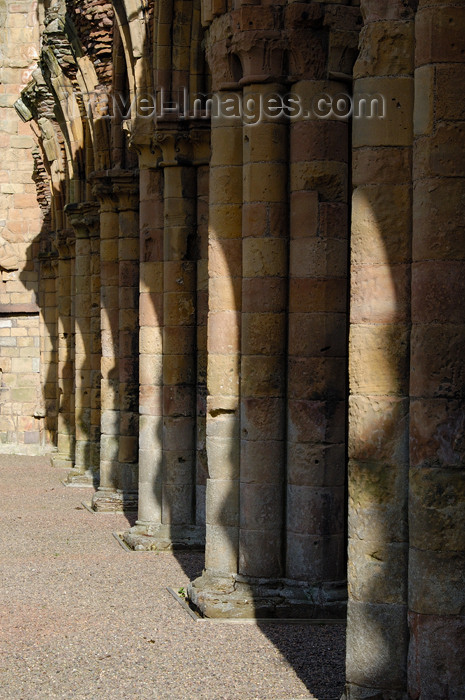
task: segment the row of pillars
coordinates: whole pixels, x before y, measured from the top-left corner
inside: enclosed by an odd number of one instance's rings
[[[248,125],[221,115],[212,120],[210,172],[208,370],[207,427],[208,468],[205,573],[188,587],[190,597],[208,616],[266,614],[270,609],[281,615],[340,615],[345,597],[344,524],[345,445],[348,125],[337,121],[297,120],[291,124],[264,116],[259,124]],[[280,84],[251,84],[238,93],[215,95],[217,100],[266,102],[267,95],[283,93]],[[342,85],[308,80],[292,87],[303,99],[304,114],[316,95],[329,88],[338,93]],[[302,589],[307,582],[313,585],[311,593]]]
[[[141,148],[138,171],[97,172],[91,177],[95,202],[67,206],[67,217],[75,233],[74,249],[59,263],[60,315],[76,329],[59,344],[59,376],[66,364],[68,371],[60,420],[57,460],[72,460],[68,483],[99,483],[91,505],[97,512],[139,508],[137,522],[123,537],[132,548],[206,547],[206,572],[191,588],[191,597],[206,614],[253,614],[260,609],[288,614],[297,606],[301,615],[343,614],[345,597],[344,452],[345,448],[348,125],[335,119],[288,122],[270,117],[253,125],[219,115],[212,118],[211,130],[168,128],[154,136],[150,147]],[[234,99],[265,101],[267,94],[282,94],[282,85],[253,84],[232,95]],[[295,85],[307,105],[329,85],[309,80]],[[259,588],[263,578],[273,582],[273,595]],[[245,591],[252,591],[247,606],[240,603]],[[228,581],[224,598],[216,593]],[[335,82],[331,87],[336,93],[343,87]],[[304,587],[315,583],[310,595]]]
[[[169,150],[190,139],[174,130],[162,136],[167,159],[160,168],[152,149],[138,171],[108,171],[92,174],[93,202],[67,205],[65,212],[71,228],[61,233],[57,268],[58,322],[57,364],[58,414],[58,451],[53,461],[59,466],[71,466],[66,482],[70,485],[98,485],[91,504],[96,513],[138,509],[137,525],[124,536],[132,548],[204,547],[206,468],[205,429],[207,286],[206,249],[208,209],[208,168],[203,157],[191,165],[178,165]]]
[[[341,83],[303,80],[292,88],[303,100],[302,118],[289,124],[265,117],[254,126],[221,115],[211,120],[211,160],[200,157],[187,134],[162,133],[141,151],[138,174],[118,171],[94,176],[95,205],[83,205],[79,216],[93,206],[92,224],[72,223],[77,240],[66,234],[59,264],[59,454],[74,463],[69,482],[100,479],[92,507],[99,511],[138,507],[138,522],[124,537],[133,548],[206,547],[205,572],[189,586],[189,596],[207,616],[265,614],[339,615],[343,610],[345,563],[345,454],[349,151],[347,122],[307,118],[317,94],[345,92]],[[464,588],[463,465],[464,288],[463,263],[463,116],[453,83],[463,71],[464,8],[444,2],[390,3],[362,2],[365,24],[355,73],[355,96],[374,92],[385,97],[386,119],[354,120],[352,151],[351,322],[349,349],[349,588],[347,697],[439,698],[463,691]],[[281,93],[280,84],[252,84],[230,94],[235,103]]]

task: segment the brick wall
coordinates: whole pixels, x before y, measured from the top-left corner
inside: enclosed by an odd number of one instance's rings
[[[38,44],[37,2],[27,2],[4,0],[0,3],[0,288],[0,447],[15,445],[22,451],[35,450],[40,443],[42,426],[41,411],[39,310],[36,304],[38,276],[36,241],[42,226],[42,217],[36,196],[36,186],[32,178],[34,166],[32,154],[35,144],[30,126],[19,121],[13,106],[36,64]]]

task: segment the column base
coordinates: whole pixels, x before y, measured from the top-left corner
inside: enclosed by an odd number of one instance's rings
[[[98,483],[99,479],[99,470],[94,471],[90,470],[81,471],[74,467],[68,473],[65,479],[65,483],[67,486],[84,487],[90,487],[94,486]]]
[[[259,619],[263,618],[310,619],[346,619],[347,586],[345,581],[328,583],[308,584],[283,579],[279,580],[253,579],[238,575],[223,576],[204,571],[201,577],[190,583],[187,590],[188,597],[191,602],[204,617],[215,618],[250,618]]]
[[[73,462],[69,456],[61,454],[56,454],[51,457],[51,467],[59,469],[70,469],[74,468]]]
[[[123,533],[122,537],[125,543],[132,549],[139,551],[167,551],[180,550],[203,551],[205,547],[205,527],[162,524],[156,523],[137,521],[135,526]]]
[[[93,497],[91,506],[94,511],[99,512],[111,513],[120,512],[137,511],[138,507],[138,497],[137,492],[124,492],[118,489],[103,488],[99,488]]]

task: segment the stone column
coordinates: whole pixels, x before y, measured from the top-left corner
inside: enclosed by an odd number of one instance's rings
[[[249,579],[261,578],[278,579],[285,572],[282,558],[285,429],[286,357],[288,246],[288,163],[288,124],[267,114],[263,106],[271,95],[280,95],[281,86],[273,84],[252,84],[244,88],[242,101],[250,106],[253,101],[262,112],[260,122],[243,126],[243,180],[242,263],[241,397],[240,529],[239,540],[239,574]],[[259,614],[260,602],[255,600],[255,613]]]
[[[100,217],[98,216],[96,222],[89,228],[91,250],[90,269],[91,309],[90,326],[91,340],[90,344],[91,362],[91,382],[90,386],[91,396],[90,443],[90,461],[95,481],[99,484],[100,476],[100,438],[101,416],[101,362],[102,354],[101,333],[100,268],[101,264],[100,255]]]
[[[225,117],[221,112],[212,117],[209,201],[208,248],[207,401],[206,442],[208,465],[208,477],[206,487],[206,553],[204,574],[189,586],[189,596],[207,616],[218,616],[218,602],[224,615],[228,616],[234,604],[218,600],[218,592],[229,594],[235,589],[230,575],[238,572],[239,530],[240,403],[239,384],[240,371],[242,244],[242,220],[241,216],[243,192],[242,173],[242,120]],[[215,102],[241,97],[241,93],[223,93],[214,95]]]
[[[432,700],[465,697],[465,451],[464,432],[465,406],[465,239],[464,213],[465,191],[465,118],[463,96],[463,80],[465,76],[465,6],[456,3],[420,0],[415,25],[415,90],[413,179],[412,316],[410,403],[409,586],[408,602],[410,635],[408,685],[409,697]]]
[[[345,453],[347,330],[348,206],[348,122],[334,114],[322,119],[312,109],[319,94],[333,96],[346,92],[345,84],[306,79],[293,85],[292,92],[298,96],[302,107],[300,116],[290,125],[290,233],[287,434],[286,578],[311,587],[311,597],[302,594],[293,613],[311,617],[341,616],[345,614],[346,587],[345,556],[346,543],[345,522]]]
[[[140,542],[132,542],[132,535],[139,533],[144,535],[148,534],[151,523],[161,523],[162,488],[162,405],[163,379],[162,374],[163,344],[163,170],[141,166],[140,173],[140,242],[139,321],[140,325],[139,336],[139,401],[140,407],[139,426],[139,496],[138,519],[134,528],[124,536],[132,547]]]
[[[101,408],[100,479],[99,487],[92,500],[92,507],[97,511],[116,511],[122,509],[122,495],[118,490],[119,416],[119,274],[118,251],[119,226],[117,204],[113,191],[111,177],[106,173],[94,176],[93,190],[100,203],[100,234],[101,284],[100,293],[101,361]]]
[[[196,322],[196,269],[197,265],[196,216],[197,177],[196,167],[187,163],[197,161],[195,139],[170,124],[160,127],[154,137],[152,154],[144,149],[140,160],[142,188],[141,221],[141,257],[144,261],[140,286],[141,324],[140,342],[141,354],[140,393],[144,414],[141,418],[139,446],[141,502],[136,526],[124,534],[125,540],[132,548],[165,549],[203,546],[204,529],[196,524],[195,508],[196,488],[196,405],[197,393]],[[159,164],[158,171],[150,167],[150,162]],[[159,150],[161,158],[154,158],[153,150]],[[177,165],[180,159],[185,165]]]
[[[214,87],[224,91],[219,98],[229,111],[218,148],[229,149],[223,164],[234,163],[244,185],[232,201],[243,204],[241,266],[236,263],[237,250],[219,239],[218,252],[212,248],[229,225],[222,220],[216,233],[210,222],[209,281],[207,455],[208,459],[206,572],[189,586],[190,599],[208,616],[285,616],[329,613],[328,602],[336,601],[334,614],[341,614],[344,530],[342,517],[344,473],[344,410],[345,302],[336,296],[345,280],[345,241],[329,241],[346,236],[347,138],[336,145],[341,133],[313,133],[300,145],[306,127],[295,125],[294,163],[289,173],[288,122],[281,121],[291,110],[289,100],[281,98],[283,76],[291,75],[294,83],[302,76],[321,80],[332,70],[342,75],[350,51],[341,50],[341,34],[354,41],[357,10],[352,7],[347,24],[341,8],[314,3],[290,3],[278,17],[273,7],[238,6],[228,17],[212,18],[211,11],[205,11],[205,22],[213,21],[206,49]],[[224,289],[235,288],[240,280],[240,293],[229,294],[228,317],[216,319],[212,314],[212,286],[215,281],[214,254],[223,263]],[[331,455],[338,476],[325,483],[325,470],[310,474],[306,459],[312,450],[324,452],[327,444],[336,446]],[[298,196],[302,191],[300,213],[307,229],[300,231],[294,222],[292,254],[294,285],[289,286],[289,188],[297,195],[292,202],[293,218],[300,216]],[[211,167],[210,220],[215,214],[214,189],[226,197],[237,182],[224,167],[226,183]],[[242,161],[237,161],[238,147],[233,141],[234,103],[244,114]],[[221,452],[209,437],[213,416],[225,427]],[[337,363],[321,364],[318,378],[313,374],[322,352],[339,360],[339,375],[329,378]],[[217,386],[210,381],[216,345],[225,357],[224,368],[219,363]],[[336,271],[327,272],[323,251],[337,251]],[[315,298],[319,278],[336,277],[339,283],[321,284],[320,301]],[[306,370],[307,387],[296,386],[305,361],[314,368]],[[286,444],[289,440],[288,457],[294,461],[286,490]],[[323,201],[321,231],[316,229],[320,194]],[[237,359],[240,366],[240,392],[228,383],[237,381]],[[237,430],[241,438],[240,465],[237,469]],[[287,310],[289,295],[292,299],[292,317],[288,328]],[[292,356],[288,378],[287,345]],[[215,159],[215,138],[213,129],[212,165]],[[241,310],[241,318],[233,322],[235,310]],[[237,542],[237,511],[241,514]],[[315,534],[320,551],[314,555]],[[212,472],[218,464],[217,484]],[[242,412],[237,421],[237,402]],[[325,300],[331,288],[333,299]],[[239,475],[240,499],[236,490]]]
[[[408,421],[411,237],[411,163],[413,96],[412,56],[414,12],[402,3],[375,3],[361,2],[365,21],[360,40],[360,54],[354,69],[353,178],[351,261],[351,305],[349,355],[349,525],[347,669],[347,698],[363,698],[381,695],[394,699],[405,697],[406,687],[407,614],[408,484]],[[369,98],[378,95],[378,105]]]
[[[74,463],[75,437],[74,410],[74,321],[73,316],[74,300],[73,270],[74,264],[74,232],[67,230],[60,230],[57,234],[57,247],[59,252],[57,285],[58,307],[58,358],[57,363],[58,387],[57,453],[52,459],[53,465],[62,468],[72,468]]]
[[[92,461],[91,444],[92,376],[92,343],[91,320],[92,309],[91,268],[91,244],[90,231],[98,226],[98,207],[95,203],[70,204],[64,209],[75,234],[75,273],[74,277],[75,303],[75,430],[76,437],[74,466],[68,474],[66,482],[71,485],[92,486],[96,480],[96,471],[100,466]]]
[[[51,445],[57,444],[58,394],[58,364],[58,335],[57,272],[58,264],[55,251],[50,251],[41,255],[40,264],[40,289],[39,304],[41,309],[40,326],[41,350],[41,382],[43,394],[43,406],[45,429],[45,443]]]
[[[193,253],[195,230],[195,169],[186,167],[172,166],[164,169],[164,244],[163,315],[164,321],[163,344],[164,361],[163,365],[163,466],[162,521],[175,531],[176,526],[190,525],[193,521],[194,505],[196,382],[195,301],[196,279],[196,265]]]
[[[118,491],[122,496],[124,510],[137,510],[139,422],[139,194],[138,173],[127,172],[113,176],[113,194],[117,200],[119,233],[118,244],[119,273],[118,312],[118,340],[119,356],[118,360],[119,380],[118,392],[119,402],[119,436],[118,459]]]
[[[206,445],[206,411],[207,389],[207,328],[208,306],[208,211],[209,189],[209,165],[200,165],[197,170],[197,268],[196,272],[197,286],[196,300],[197,366],[197,408],[196,431],[196,478],[195,523],[205,529],[206,507],[206,483],[208,472]]]

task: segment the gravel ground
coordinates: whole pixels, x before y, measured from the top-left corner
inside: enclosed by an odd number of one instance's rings
[[[50,467],[48,458],[0,455],[1,510],[0,515],[0,699],[31,700],[46,698],[125,700],[145,699],[194,700],[278,700],[304,698],[335,699],[341,696],[344,679],[344,627],[336,626],[319,627],[295,625],[209,623],[193,621],[165,589],[168,585],[176,590],[201,571],[203,560],[199,554],[126,553],[110,533],[127,529],[129,520],[123,515],[95,515],[82,508],[80,500],[91,500],[92,489],[65,488],[60,481],[65,473]]]

